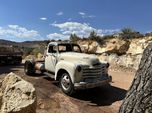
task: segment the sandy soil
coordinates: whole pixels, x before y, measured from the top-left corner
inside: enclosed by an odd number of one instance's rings
[[[24,74],[23,67],[23,65],[20,66],[0,66],[0,79],[1,79],[7,74],[10,72],[13,72],[22,77],[26,80],[32,83],[35,87],[37,91],[38,104],[37,109],[37,113],[87,113],[114,113],[118,112],[120,106],[122,101],[124,98],[128,89],[129,88],[134,77],[135,72],[131,71],[123,71],[119,71],[109,70],[109,74],[113,77],[113,82],[112,82],[110,87],[105,87],[87,90],[84,90],[76,92],[76,94],[71,97],[67,96],[61,92],[57,82],[50,78],[45,75],[40,74],[36,74],[32,76],[28,76]]]

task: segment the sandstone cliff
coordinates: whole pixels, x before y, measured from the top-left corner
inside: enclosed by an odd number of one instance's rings
[[[106,40],[105,41],[102,45],[95,41],[86,40],[82,40],[77,42],[81,47],[83,51],[84,52],[93,54],[97,54],[98,55],[100,60],[108,61],[111,64],[123,66],[131,68],[138,69],[138,66],[144,50],[147,46],[148,44],[152,42],[152,37],[145,37],[143,38],[137,38],[129,40],[123,40],[120,38],[114,38]]]

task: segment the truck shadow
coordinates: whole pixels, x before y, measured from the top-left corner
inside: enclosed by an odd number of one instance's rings
[[[113,86],[108,85],[110,86],[104,86],[100,88],[89,89],[85,90],[77,90],[75,94],[71,96],[73,98],[79,101],[83,101],[90,102],[88,103],[92,106],[106,106],[110,105],[115,102],[118,101],[123,100],[125,98],[127,91],[127,90],[117,87]],[[58,82],[51,78],[46,76],[43,76],[43,79],[45,79],[49,81],[54,85],[59,88]]]
[[[97,106],[105,106],[110,105],[115,102],[118,101],[123,100],[125,98],[127,91],[128,90],[123,89],[113,86],[109,86],[107,87],[97,88],[93,89],[83,90],[77,91],[72,97],[76,99],[85,101],[89,101],[89,103],[93,103],[90,105]]]

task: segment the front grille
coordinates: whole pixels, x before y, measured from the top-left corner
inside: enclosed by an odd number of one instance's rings
[[[104,65],[100,65],[102,64],[91,67],[87,66],[83,67],[83,78],[87,78],[94,77],[92,78],[97,77],[95,78],[101,77],[101,76],[106,74],[106,66]]]

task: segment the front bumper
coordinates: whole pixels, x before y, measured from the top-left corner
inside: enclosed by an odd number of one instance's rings
[[[112,81],[112,76],[108,76],[108,77],[103,78],[99,80],[92,82],[82,82],[76,83],[75,82],[74,87],[76,90],[81,89],[86,89],[93,88],[105,85],[110,84],[108,83]]]

